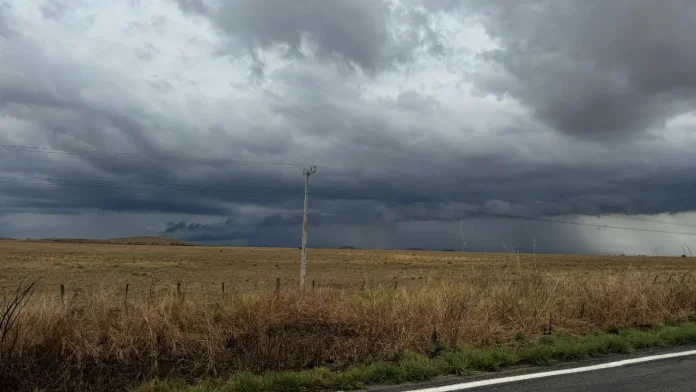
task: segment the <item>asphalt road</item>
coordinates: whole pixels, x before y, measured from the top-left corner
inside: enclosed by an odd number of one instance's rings
[[[583,392],[587,391],[598,392],[618,392],[622,391],[641,392],[687,392],[696,391],[696,356],[668,359],[582,373],[571,374],[539,379],[520,381],[506,384],[467,389],[465,391],[486,392]]]
[[[667,349],[649,349],[626,355],[615,355],[602,358],[566,363],[548,367],[510,369],[495,373],[484,373],[477,376],[465,378],[447,377],[421,384],[414,384],[370,389],[370,392],[566,392],[620,392],[624,391],[639,392],[677,392],[696,391],[696,346],[684,346]]]

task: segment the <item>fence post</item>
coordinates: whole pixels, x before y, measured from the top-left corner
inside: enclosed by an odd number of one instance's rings
[[[542,329],[542,334],[545,335],[551,335],[553,331],[552,315],[550,313],[549,315],[549,319],[547,324],[544,324],[543,328]]]
[[[398,286],[398,282],[397,277],[394,277],[394,290],[396,290]]]
[[[154,285],[155,283],[154,278],[151,278],[151,281],[148,294],[148,304],[149,306],[150,302],[154,297]]]
[[[60,284],[60,291],[61,301],[64,302],[65,291],[64,284]]]
[[[221,285],[222,294],[226,293],[225,292],[225,282],[223,281]]]
[[[129,283],[126,283],[125,290],[124,303],[124,307],[128,308],[127,307],[128,296],[129,290]]]
[[[280,292],[280,278],[277,278],[276,281],[275,296],[279,296]]]
[[[315,286],[316,284],[315,280],[312,280],[312,292],[316,291],[315,290]]]

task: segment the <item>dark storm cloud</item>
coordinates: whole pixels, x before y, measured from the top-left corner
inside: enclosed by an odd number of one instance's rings
[[[361,220],[347,217],[323,219],[321,214],[310,214],[308,221],[310,225],[308,243],[309,247],[333,247],[350,246],[368,248],[393,248],[400,249],[411,248],[495,251],[503,252],[516,251],[528,252],[539,251],[558,253],[593,252],[592,245],[578,237],[578,228],[571,226],[551,224],[543,225],[522,221],[471,217],[458,221],[440,221],[436,211],[432,219],[395,221],[388,224],[370,225]],[[273,216],[254,222],[245,222],[239,218],[231,218],[218,223],[202,224],[184,222],[170,223],[160,234],[189,240],[213,243],[233,243],[250,246],[276,246],[293,247],[301,245],[301,215],[285,216]]]
[[[603,9],[593,11],[582,3],[573,14],[552,2],[539,8],[486,5],[461,7],[446,0],[413,9],[406,1],[393,8],[379,1],[227,1],[218,9],[200,0],[179,0],[185,18],[210,20],[223,35],[219,41],[240,43],[258,56],[257,84],[247,86],[238,79],[223,79],[250,64],[233,62],[212,77],[220,58],[205,59],[206,48],[188,48],[192,61],[168,77],[165,70],[177,64],[160,65],[161,72],[143,71],[186,44],[159,39],[173,24],[161,15],[157,35],[123,46],[122,73],[57,53],[22,34],[0,42],[0,145],[44,146],[71,151],[111,151],[125,154],[63,154],[17,149],[1,150],[2,176],[20,179],[0,181],[1,214],[29,212],[57,215],[78,215],[89,209],[147,215],[154,212],[176,216],[160,220],[159,233],[197,241],[262,245],[298,245],[304,182],[300,167],[321,165],[311,180],[310,224],[313,244],[389,247],[452,247],[460,242],[458,224],[463,219],[469,245],[480,249],[487,240],[493,250],[505,241],[528,245],[534,232],[548,251],[592,249],[572,230],[520,221],[487,221],[491,217],[673,213],[696,210],[693,143],[687,136],[660,139],[628,138],[620,146],[570,139],[567,134],[595,139],[642,132],[684,108],[694,92],[688,37],[678,35],[681,17],[668,10],[640,14],[633,2],[595,3]],[[474,73],[477,88],[502,94],[509,93],[534,110],[538,119],[564,132],[549,134],[536,120],[513,116],[507,124],[496,120],[509,115],[505,101],[492,110],[464,89],[444,92],[418,86],[439,78],[441,69],[423,73],[419,82],[410,83],[390,66],[399,63],[418,69],[436,68],[430,55],[448,55],[461,43],[445,40],[425,8],[439,13],[485,11],[485,29],[499,40],[503,48],[484,54],[487,61],[502,68],[502,73]],[[674,22],[660,32],[645,21],[646,31],[628,33],[628,21],[608,22],[625,11],[635,21],[640,16]],[[37,184],[22,180],[28,177],[73,179],[81,183]],[[309,56],[300,52],[303,35],[309,35],[317,50]],[[664,51],[680,61],[655,61],[646,50]],[[274,63],[269,52],[284,45],[288,51],[280,64]],[[345,69],[347,62],[371,72],[369,78]],[[654,49],[630,44],[634,35],[641,35]],[[212,159],[187,160],[186,155]],[[109,182],[90,187],[88,181]]]
[[[124,97],[115,105],[106,105],[83,99],[84,91],[103,83],[98,74],[77,73],[66,64],[53,62],[29,41],[18,38],[4,47],[4,73],[0,73],[0,117],[17,119],[32,125],[24,132],[38,136],[39,144],[72,151],[114,151],[113,145],[126,146],[128,150],[115,155],[87,154],[83,155],[43,154],[20,149],[7,151],[3,158],[3,174],[21,180],[29,174],[33,177],[77,180],[76,184],[66,183],[40,185],[18,181],[1,184],[5,194],[13,198],[13,208],[20,204],[69,213],[71,209],[100,209],[124,211],[155,211],[218,215],[229,212],[229,208],[221,205],[221,200],[233,200],[237,202],[282,203],[293,198],[297,183],[288,183],[281,173],[266,170],[267,177],[257,177],[263,168],[250,172],[237,167],[230,171],[225,163],[188,161],[177,159],[178,152],[163,156],[152,135],[171,126],[165,119],[147,113]],[[252,151],[258,148],[259,142],[251,139],[248,143],[238,143],[238,148]],[[275,187],[291,190],[284,194],[265,192],[272,177]],[[0,143],[7,144],[12,135],[1,134]],[[113,86],[112,94],[124,93],[120,88]],[[22,128],[10,129],[22,137]],[[107,183],[90,186],[94,181]],[[143,184],[134,188],[128,184]],[[223,188],[215,185],[226,184]]]
[[[463,218],[494,215],[529,216],[564,214],[606,214],[614,212],[678,212],[695,208],[689,172],[668,168],[663,174],[652,172],[627,181],[617,178],[615,168],[606,162],[590,162],[583,165],[534,164],[504,147],[470,159],[436,140],[429,142],[416,141],[419,131],[408,137],[377,111],[350,112],[344,103],[361,101],[361,97],[339,88],[327,91],[313,83],[310,75],[294,73],[297,78],[292,91],[297,101],[272,101],[276,111],[309,135],[334,135],[340,155],[353,155],[356,160],[353,165],[367,169],[344,177],[342,170],[322,169],[312,180],[313,203],[318,202],[322,214],[310,216],[311,225],[384,225],[413,221],[457,221]],[[33,155],[32,167],[48,177],[173,184],[192,184],[203,188],[196,192],[186,187],[168,189],[99,189],[63,187],[37,189],[13,186],[7,192],[28,207],[57,209],[62,205],[64,211],[81,208],[132,211],[157,211],[209,215],[233,214],[224,202],[250,203],[294,209],[301,207],[301,180],[299,168],[284,168],[265,171],[260,167],[218,166],[172,159],[147,159],[135,156],[125,160],[110,156],[88,155],[74,158],[80,165],[71,164],[64,156],[16,154],[21,158],[5,167],[19,172]],[[83,105],[70,109],[69,123],[62,117],[44,116],[40,106],[68,108],[67,101],[58,106],[35,95],[19,94],[18,105],[28,105],[36,98],[33,111],[24,111],[43,124],[45,134],[60,148],[71,148],[71,144],[61,144],[58,134],[98,149],[108,149],[109,139],[106,134],[91,131],[117,123],[145,154],[158,150],[145,136],[148,129],[138,121],[115,115]],[[192,222],[174,224],[164,233],[199,241],[233,240],[244,237],[260,238],[273,227],[291,228],[301,222],[300,214],[252,218],[242,221],[232,220],[211,226]],[[416,110],[425,115],[439,109],[420,94],[406,92],[387,105],[406,111]],[[186,173],[187,169],[202,167],[204,171],[193,182]],[[205,191],[205,186],[233,188],[229,192]],[[269,188],[288,189],[284,192],[262,191]],[[254,192],[235,191],[234,188],[258,190]],[[657,186],[644,187],[649,180]],[[81,124],[84,118],[90,119],[86,126]],[[345,203],[345,199],[365,202]],[[369,160],[359,162],[361,155]]]
[[[369,202],[343,202],[327,204],[319,201],[320,212],[311,211],[308,215],[308,222],[310,226],[316,227],[336,225],[354,226],[367,225],[374,225],[383,226],[402,222],[436,220],[451,220],[456,216],[463,217],[466,213],[453,211],[447,213],[433,205],[429,206],[408,206],[394,204],[389,207],[381,203]],[[264,232],[272,228],[282,228],[294,230],[301,226],[303,219],[301,210],[284,214],[277,213],[253,220],[237,218],[231,218],[219,223],[203,224],[192,222],[169,222],[162,233],[172,235],[194,241],[206,240],[234,239],[263,236]]]
[[[614,1],[593,0],[581,1],[555,1],[493,2],[474,2],[473,11],[478,12],[488,33],[497,40],[501,48],[485,52],[484,59],[504,73],[480,78],[477,82],[482,89],[497,94],[510,94],[532,108],[538,118],[561,132],[587,139],[610,139],[634,137],[652,127],[660,128],[668,117],[691,110],[696,103],[696,41],[693,37],[696,17],[696,3],[689,1],[618,0]]]
[[[275,229],[280,229],[287,232],[297,232],[302,223],[303,217],[301,212],[286,214],[274,214],[258,219],[246,219],[242,217],[229,218],[221,222],[209,224],[202,224],[194,222],[170,222],[162,232],[163,234],[193,241],[211,241],[244,239],[252,241],[263,241],[266,234]],[[375,205],[367,205],[363,204],[361,209],[341,207],[329,214],[317,213],[313,212],[308,214],[308,224],[313,227],[340,226],[383,225],[387,219],[393,223],[397,221],[383,215],[388,212]],[[376,211],[379,216],[371,215]]]
[[[350,64],[355,64],[370,72],[381,70],[411,60],[415,50],[422,48],[434,55],[441,54],[444,49],[437,32],[430,25],[429,14],[419,9],[382,0],[356,0],[336,1],[314,0],[288,1],[264,0],[245,0],[221,2],[219,6],[207,5],[201,0],[176,0],[183,11],[195,13],[210,19],[212,23],[229,35],[232,39],[240,42],[257,60],[257,66],[262,66],[261,61],[257,56],[257,50],[282,47],[290,57],[303,58],[302,47],[306,42],[316,46],[315,55],[322,59],[337,60]],[[399,28],[394,30],[390,24],[397,24]]]
[[[77,182],[80,186],[59,185],[48,183],[39,184],[35,181],[23,181],[20,177],[18,181],[0,181],[0,188],[5,199],[2,207],[20,211],[30,209],[34,209],[46,213],[68,215],[80,213],[87,209],[92,209],[109,211],[146,212],[162,212],[204,215],[223,215],[230,212],[230,208],[222,203],[219,198],[213,198],[204,191],[197,191],[153,189],[149,187],[139,187],[119,186],[119,182],[107,185],[87,186],[91,183],[84,181]],[[227,197],[244,202],[244,195],[235,194]],[[257,199],[247,195],[246,200],[250,202]],[[273,198],[266,198],[265,202],[273,202]]]

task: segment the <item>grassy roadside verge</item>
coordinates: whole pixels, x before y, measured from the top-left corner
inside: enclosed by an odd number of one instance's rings
[[[275,392],[353,390],[362,389],[369,386],[428,381],[438,376],[449,375],[466,376],[478,371],[496,371],[506,367],[521,365],[548,365],[559,362],[597,357],[609,354],[628,353],[641,349],[696,344],[696,324],[693,316],[690,321],[671,325],[654,326],[649,330],[626,329],[613,333],[598,331],[579,338],[561,334],[543,336],[537,341],[531,342],[520,335],[516,341],[516,347],[461,348],[456,350],[443,350],[433,358],[410,352],[403,352],[394,362],[378,362],[355,365],[342,372],[336,372],[323,368],[297,372],[270,372],[259,375],[248,373],[240,373],[227,380],[208,380],[192,386],[176,380],[150,382],[138,388],[136,392],[257,392],[268,391]]]
[[[486,279],[467,277],[461,280],[424,282],[420,287],[365,288],[357,291],[320,288],[302,297],[297,291],[282,293],[232,293],[223,296],[183,290],[140,298],[127,297],[119,286],[105,285],[100,291],[64,297],[38,296],[16,312],[17,292],[4,301],[0,294],[0,314],[7,308],[15,322],[0,324],[0,332],[10,338],[10,344],[0,344],[0,385],[9,391],[106,391],[134,389],[153,380],[184,380],[188,385],[211,379],[218,381],[201,384],[199,390],[293,390],[348,389],[413,379],[413,374],[438,375],[544,361],[544,356],[526,354],[540,344],[563,345],[561,332],[578,338],[598,330],[617,332],[625,328],[646,328],[664,322],[670,327],[693,321],[683,317],[696,313],[696,281],[692,275],[659,281],[653,273],[627,269],[624,273],[601,272],[581,279],[573,275],[547,273],[520,265],[517,269],[489,271]],[[541,330],[553,328],[554,337],[538,342]],[[430,356],[425,366],[422,357],[405,353],[405,349]],[[189,387],[171,381],[172,389],[185,390]],[[307,373],[268,373],[304,371],[324,367]],[[244,370],[263,377],[240,375]],[[493,365],[480,365],[493,356]],[[668,318],[682,318],[678,322],[665,322]],[[454,367],[458,357],[466,364]]]

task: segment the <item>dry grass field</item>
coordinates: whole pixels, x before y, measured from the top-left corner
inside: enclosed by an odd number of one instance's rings
[[[37,243],[0,241],[0,285],[8,294],[24,277],[41,278],[25,307],[12,307],[12,295],[6,297],[0,309],[22,310],[13,323],[0,320],[0,383],[18,390],[110,390],[132,387],[151,380],[178,377],[190,382],[206,378],[225,379],[240,372],[291,371],[324,367],[337,371],[367,361],[393,361],[406,350],[431,355],[434,342],[438,349],[461,350],[465,347],[523,349],[525,344],[540,339],[544,330],[579,337],[596,330],[615,331],[629,327],[646,329],[669,320],[692,320],[696,311],[696,260],[688,258],[571,256],[407,251],[308,250],[310,287],[313,280],[316,286],[302,297],[297,290],[300,251],[294,249],[181,247]],[[621,343],[637,346],[680,340],[646,336]],[[490,357],[484,368],[511,362]],[[277,278],[281,280],[280,294],[274,293]],[[60,284],[66,286],[65,298],[60,298]],[[587,352],[601,352],[593,342]],[[608,348],[620,346],[608,340]]]
[[[0,289],[13,289],[22,277],[41,278],[37,285],[37,294],[58,295],[61,283],[69,295],[99,291],[104,286],[130,287],[130,295],[136,298],[149,294],[151,288],[159,293],[174,290],[179,281],[185,290],[199,294],[216,294],[221,292],[221,284],[225,282],[227,292],[235,293],[273,292],[279,277],[283,291],[298,288],[300,249],[262,248],[189,247],[37,243],[18,241],[0,241]],[[534,268],[548,273],[580,280],[620,273],[630,270],[657,276],[658,280],[677,279],[696,273],[696,260],[672,257],[624,256],[537,255],[506,253],[480,253],[360,250],[322,250],[308,249],[308,281],[314,280],[317,286],[335,289],[360,290],[364,284],[370,287],[393,287],[396,278],[398,287],[420,287],[429,282],[487,280],[492,276],[512,281],[520,271]]]

